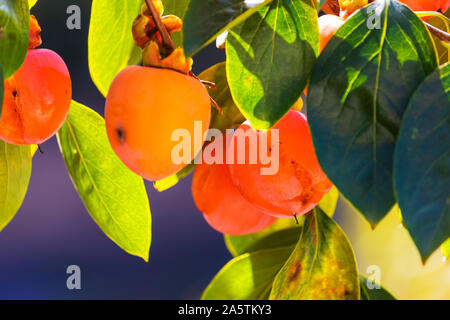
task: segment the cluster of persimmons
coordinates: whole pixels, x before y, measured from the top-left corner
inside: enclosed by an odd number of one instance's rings
[[[299,111],[298,105],[284,116],[270,131],[256,131],[246,121],[233,134],[228,133],[211,141],[209,146],[221,151],[224,160],[210,164],[205,161],[195,168],[192,189],[195,202],[211,226],[222,233],[237,235],[257,232],[269,226],[278,218],[290,218],[310,212],[332,188],[332,184],[321,169],[315,154],[311,135],[306,116]],[[194,135],[194,121],[202,122],[201,135],[205,136],[210,126],[211,110],[211,99],[203,83],[191,72],[192,60],[185,57],[183,49],[167,42],[167,35],[182,30],[182,20],[174,15],[162,16],[164,10],[161,0],[152,0],[150,7],[145,3],[133,24],[133,36],[136,45],[142,49],[143,66],[128,66],[116,76],[107,95],[105,111],[106,130],[112,147],[119,158],[133,171],[147,180],[156,181],[177,173],[187,165],[173,162],[172,151],[177,143],[171,139],[174,130],[183,129]],[[0,126],[0,139],[13,144],[40,144],[54,135],[66,119],[70,105],[72,91],[69,73],[63,60],[53,51],[35,48],[41,44],[40,28],[35,18],[31,15],[29,49],[23,64],[15,74],[4,81],[4,98]],[[252,133],[257,137],[256,142],[260,139],[268,139],[275,129],[280,135],[276,146],[268,145],[265,151],[270,152],[275,146],[278,151],[278,170],[275,174],[263,175],[261,169],[264,165],[259,159],[254,163],[237,163],[227,164],[231,148],[236,148],[237,143],[224,143],[234,141],[236,132]],[[372,1],[366,0],[336,0],[326,2],[323,11],[327,14],[319,17],[320,45],[320,52],[339,28],[352,13]],[[401,0],[414,10],[445,12],[449,6],[450,0]],[[204,146],[197,145],[193,138],[191,148],[192,159],[201,154]],[[249,159],[249,139],[243,150],[233,150],[232,154],[245,153],[245,159]],[[162,23],[167,33],[163,33],[157,22]],[[153,18],[158,14],[158,21]]]

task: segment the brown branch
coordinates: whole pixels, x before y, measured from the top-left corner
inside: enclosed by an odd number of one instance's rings
[[[448,43],[450,42],[450,34],[442,30],[437,28],[426,22],[424,22],[424,23],[430,32],[430,33],[434,35],[441,40]]]
[[[173,41],[170,35],[165,26],[162,22],[161,18],[156,9],[154,5],[152,0],[145,0],[146,3],[150,11],[157,28],[160,33],[162,38],[163,46],[168,50],[167,55],[171,53],[175,50],[175,46]]]

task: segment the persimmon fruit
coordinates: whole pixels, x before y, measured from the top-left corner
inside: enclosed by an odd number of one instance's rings
[[[240,235],[258,232],[270,226],[276,219],[265,212],[251,205],[240,193],[232,181],[228,167],[225,162],[226,156],[226,143],[223,135],[210,143],[217,145],[212,147],[223,148],[224,161],[221,163],[207,164],[204,162],[196,167],[193,177],[192,191],[194,200],[198,208],[203,214],[205,219],[211,227],[220,232],[225,234],[236,235]]]
[[[345,23],[345,19],[335,15],[322,15],[318,20],[319,22],[319,52],[322,52],[328,43],[340,27]]]
[[[311,210],[320,202],[324,195],[330,191],[332,184],[322,170],[317,160],[309,127],[306,116],[300,112],[291,109],[270,131],[256,132],[248,123],[244,123],[234,134],[232,143],[230,143],[229,148],[235,148],[235,155],[241,152],[245,152],[246,163],[228,166],[234,184],[245,198],[256,207],[267,212],[276,217],[290,217],[307,213]],[[252,130],[257,136],[259,146],[259,139],[269,139],[265,141],[272,141],[269,135],[273,135],[273,129],[278,129],[279,139],[278,146],[279,154],[278,159],[279,163],[278,170],[275,174],[263,175],[261,169],[266,166],[259,160],[254,164],[249,163],[250,139],[245,139],[245,150],[239,150],[238,135],[239,130],[247,131]],[[272,152],[276,146],[272,143],[267,143],[268,152]]]
[[[177,172],[187,165],[186,163],[178,163],[172,159],[172,151],[179,142],[171,140],[175,130],[184,129],[194,137],[194,121],[201,121],[202,138],[209,127],[211,110],[209,94],[200,81],[188,75],[168,69],[137,66],[129,66],[120,72],[113,81],[107,95],[105,111],[106,128],[111,146],[120,159],[134,172],[150,181],[156,181],[169,176]],[[191,160],[202,150],[195,143],[195,139],[191,139]]]
[[[27,53],[24,63],[15,74],[4,81],[4,97],[2,113],[0,123],[0,139],[13,144],[40,144],[52,137],[61,126],[65,120],[69,111],[72,94],[71,82],[69,72],[62,58],[53,51],[46,49],[30,49]]]
[[[450,6],[450,0],[398,0],[401,2],[405,4],[415,11],[438,11],[444,13],[447,11]]]

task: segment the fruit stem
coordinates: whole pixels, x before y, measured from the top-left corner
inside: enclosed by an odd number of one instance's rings
[[[169,55],[175,50],[175,46],[173,41],[170,35],[165,26],[162,22],[161,18],[156,9],[154,5],[152,0],[145,0],[146,3],[150,11],[157,28],[160,33],[162,37],[163,42],[163,46],[168,50],[167,55],[168,56]]]
[[[426,22],[424,22],[424,23],[430,32],[430,33],[434,35],[442,41],[449,43],[450,41],[450,34],[442,30],[437,28]]]

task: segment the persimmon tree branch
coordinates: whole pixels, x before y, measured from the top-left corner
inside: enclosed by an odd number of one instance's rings
[[[163,44],[163,45],[167,51],[168,49],[167,56],[175,50],[175,46],[173,41],[170,35],[165,26],[162,22],[161,18],[157,11],[155,6],[154,5],[152,0],[145,0],[146,3],[150,11],[157,28],[161,35]]]
[[[450,34],[442,30],[437,28],[426,22],[424,22],[425,26],[427,27],[431,34],[435,35],[436,37],[445,42],[449,43],[450,41]]]

